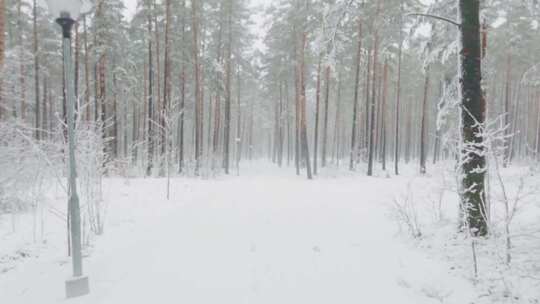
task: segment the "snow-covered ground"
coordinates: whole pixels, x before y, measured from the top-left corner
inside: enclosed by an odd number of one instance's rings
[[[79,303],[97,304],[144,303],[235,303],[311,303],[399,303],[403,304],[444,303],[478,303],[479,294],[472,281],[455,269],[455,263],[433,250],[422,250],[416,241],[407,241],[397,224],[394,199],[402,197],[413,180],[417,188],[429,189],[436,179],[432,176],[420,177],[413,173],[398,177],[370,177],[345,171],[329,170],[316,180],[309,181],[303,176],[295,176],[293,169],[281,169],[259,163],[241,171],[241,176],[219,177],[215,179],[174,178],[171,183],[171,198],[167,201],[165,179],[130,179],[112,178],[104,180],[104,195],[108,208],[104,235],[96,237],[84,261],[85,273],[89,275],[91,294],[80,298],[65,300],[64,282],[71,272],[70,260],[66,257],[65,224],[46,210],[43,236],[30,230],[18,229],[13,234],[10,216],[0,218],[0,247],[10,244],[0,251],[0,299],[0,303],[18,304]],[[60,209],[65,200],[60,190],[50,189],[51,204]],[[30,227],[34,217],[29,215],[18,218],[19,227]]]

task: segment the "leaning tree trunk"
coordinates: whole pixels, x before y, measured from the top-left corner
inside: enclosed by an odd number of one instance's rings
[[[461,204],[466,210],[468,224],[472,234],[476,236],[485,236],[488,232],[485,205],[485,172],[486,162],[484,154],[484,139],[481,130],[485,120],[485,110],[483,100],[482,88],[480,23],[479,17],[480,5],[480,0],[459,0],[459,7],[461,22],[461,37],[462,49],[460,53],[462,110],[462,128],[463,148],[461,158],[461,164],[463,177],[462,182],[463,191]]]

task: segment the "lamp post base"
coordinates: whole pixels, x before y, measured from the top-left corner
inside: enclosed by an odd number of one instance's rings
[[[87,276],[82,276],[78,277],[73,277],[65,281],[66,297],[68,298],[72,298],[81,296],[85,295],[89,293],[89,281]]]

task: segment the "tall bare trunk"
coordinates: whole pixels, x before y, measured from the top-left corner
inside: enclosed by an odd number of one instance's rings
[[[373,62],[373,81],[370,105],[369,106],[370,117],[369,121],[368,138],[369,136],[368,153],[368,168],[367,175],[372,177],[373,173],[373,168],[374,156],[375,150],[374,150],[376,130],[376,125],[375,121],[376,117],[375,112],[376,100],[377,68],[378,48],[379,38],[378,33],[375,33],[374,39]]]
[[[200,167],[201,163],[201,144],[200,142],[202,130],[200,129],[201,119],[200,115],[202,110],[201,107],[201,93],[200,82],[201,78],[200,74],[199,51],[199,22],[198,9],[199,1],[193,0],[192,3],[192,22],[193,44],[193,51],[195,86],[195,136],[195,174],[199,174]]]
[[[171,84],[170,47],[170,40],[169,36],[170,34],[171,12],[171,0],[166,0],[165,34],[164,40],[165,40],[164,68],[163,99],[163,106],[161,115],[162,139],[162,147],[161,154],[167,158],[169,137],[167,138],[166,134],[169,134],[169,125],[167,123],[169,116],[171,97]],[[162,162],[161,173],[164,173],[168,168],[163,169],[165,165],[168,166],[168,162]]]
[[[20,62],[19,63],[19,77],[20,99],[21,97],[20,104],[20,118],[24,123],[26,112],[26,85],[25,72],[24,47],[23,42],[24,44],[23,38],[24,36],[22,22],[22,0],[18,0],[17,7],[17,24],[18,30],[19,58]]]
[[[241,124],[242,126],[241,99],[241,88],[242,90],[241,82],[241,71],[239,65],[237,68],[237,117],[236,136],[235,140],[236,144],[236,164],[237,174],[239,174],[242,148],[242,140],[243,142]],[[281,163],[281,159],[279,162]]]
[[[179,121],[178,124],[178,154],[179,152],[178,161],[178,169],[179,173],[182,173],[184,168],[184,135],[185,101],[185,94],[186,70],[186,66],[185,62],[186,58],[184,47],[183,46],[181,51],[180,92],[180,105],[179,109],[180,113],[178,116]],[[185,36],[186,34],[185,30],[186,24],[186,0],[182,0],[182,16],[181,33],[182,45],[185,46],[186,42]]]
[[[319,55],[319,59],[317,67],[316,86],[316,105],[314,133],[314,137],[313,171],[314,175],[318,175],[318,148],[319,128],[320,106],[320,95],[321,73],[321,55]]]
[[[224,138],[224,166],[225,174],[229,174],[230,164],[230,144],[231,122],[231,95],[232,69],[231,65],[232,57],[232,0],[228,0],[227,18],[227,22],[228,36],[227,42],[226,75],[226,79],[225,83],[226,87],[225,106]]]
[[[427,65],[425,73],[425,78],[423,98],[422,106],[421,111],[422,111],[421,116],[420,144],[420,174],[426,174],[427,143],[426,145],[427,135],[427,125],[428,105],[427,101],[429,92],[430,80],[430,69]]]
[[[362,24],[360,19],[358,22],[358,41],[357,52],[355,62],[355,75],[353,105],[353,112],[352,127],[351,140],[350,157],[349,166],[349,170],[354,170],[355,158],[357,154],[357,137],[359,109],[358,101],[359,97],[360,66],[360,62],[362,54]]]
[[[300,116],[301,118],[300,123],[301,129],[302,151],[305,158],[306,172],[308,179],[312,179],[311,165],[310,161],[308,140],[307,135],[306,103],[306,92],[305,69],[305,51],[307,40],[307,34],[305,31],[302,35],[301,49],[300,54],[300,112],[301,110]]]
[[[326,162],[327,146],[328,136],[329,104],[329,99],[331,83],[331,71],[328,65],[325,70],[325,96],[324,113],[323,136],[321,162],[321,167],[326,167]]]
[[[402,59],[403,41],[403,1],[400,1],[400,24],[399,31],[400,43],[398,53],[397,81],[396,88],[396,93],[395,116],[395,130],[394,153],[394,174],[399,175],[400,146],[400,120],[401,88]]]
[[[511,56],[509,53],[507,56],[506,69],[505,92],[504,114],[505,134],[506,141],[505,143],[504,154],[503,167],[506,167],[508,165],[510,158],[511,148],[510,141],[511,143],[510,136],[512,131],[510,126],[512,121],[511,116],[510,110],[511,92],[511,79],[512,65]]]
[[[153,90],[154,74],[154,70],[152,48],[152,20],[150,15],[147,16],[148,20],[148,82],[148,110],[147,129],[148,127],[147,136],[147,162],[146,175],[149,176],[152,174],[153,165],[154,147],[154,134],[153,130],[154,118]]]
[[[386,158],[387,136],[387,129],[386,114],[387,110],[386,107],[388,88],[388,63],[389,62],[385,61],[383,71],[383,90],[382,94],[381,113],[382,134],[381,137],[382,145],[381,149],[382,149],[381,153],[382,159],[382,170],[386,171]]]
[[[37,0],[33,0],[33,38],[34,72],[34,78],[35,100],[35,138],[40,141],[41,135],[41,130],[40,95],[40,84],[39,79],[40,69],[39,65],[38,42],[37,19]],[[1,6],[0,9],[4,9]]]

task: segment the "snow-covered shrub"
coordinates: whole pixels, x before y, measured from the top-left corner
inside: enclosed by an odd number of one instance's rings
[[[410,234],[413,238],[419,238],[422,236],[422,232],[417,209],[415,200],[414,195],[410,182],[405,193],[399,197],[394,198],[394,200],[392,208],[392,212],[400,227],[405,226]]]
[[[102,177],[106,169],[105,164],[106,154],[104,150],[104,140],[101,133],[101,127],[100,123],[86,122],[79,122],[77,125],[77,142],[76,149],[77,175],[80,188],[81,209],[82,215],[84,236],[83,240],[88,244],[90,236],[89,232],[99,235],[103,233],[106,205],[103,200],[102,191]]]
[[[42,188],[46,177],[54,175],[54,168],[47,157],[46,149],[49,148],[46,144],[37,142],[33,137],[33,130],[15,121],[4,121],[0,123],[0,213],[17,213],[27,211],[36,206],[41,199]]]

